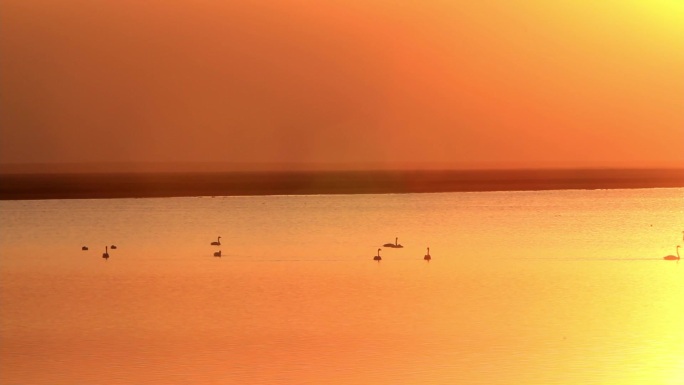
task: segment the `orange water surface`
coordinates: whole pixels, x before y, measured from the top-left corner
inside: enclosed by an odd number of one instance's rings
[[[684,189],[612,190],[417,194],[22,201],[0,201],[0,384],[547,384],[671,385],[684,383],[684,262],[661,260],[684,241]],[[117,244],[107,261],[101,257],[106,245]],[[397,237],[404,248],[382,248]],[[422,260],[428,246],[433,259],[429,262]],[[222,246],[210,246],[220,234]],[[381,247],[381,262],[372,260]],[[221,249],[222,258],[211,256]]]

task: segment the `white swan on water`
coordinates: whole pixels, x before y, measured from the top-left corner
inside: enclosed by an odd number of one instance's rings
[[[662,258],[665,260],[678,260],[680,259],[679,252],[680,245],[677,245],[676,248],[677,255],[668,255]]]

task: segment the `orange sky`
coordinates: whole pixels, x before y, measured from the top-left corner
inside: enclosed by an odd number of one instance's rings
[[[679,0],[553,1],[388,1],[382,0],[258,1],[4,0],[0,4],[0,163],[113,162],[173,162],[292,163],[352,167],[389,167],[408,164],[465,167],[624,167],[684,166],[684,2]]]

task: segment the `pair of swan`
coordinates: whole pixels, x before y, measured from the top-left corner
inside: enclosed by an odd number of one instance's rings
[[[382,260],[381,256],[380,255],[381,248],[378,248],[377,253],[377,255],[373,257],[373,260],[378,261]],[[429,261],[431,260],[430,249],[428,246],[426,255],[424,256],[424,260]]]
[[[220,242],[221,236],[218,236],[217,241],[215,241],[211,242],[211,245],[214,246],[220,246],[221,244]],[[222,255],[222,254],[221,250],[218,251],[213,253],[213,256],[216,257],[221,257]]]

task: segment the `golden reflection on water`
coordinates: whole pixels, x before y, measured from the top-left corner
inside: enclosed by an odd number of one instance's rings
[[[40,201],[19,210],[3,201],[3,228],[0,290],[0,383],[34,384],[229,383],[260,384],[386,384],[409,383],[442,384],[675,384],[684,382],[684,264],[660,260],[672,247],[654,248],[666,232],[680,231],[682,190],[583,192],[606,200],[605,212],[587,207],[579,192],[423,195],[419,196],[295,197],[68,202],[67,209]],[[104,244],[120,244],[105,263],[97,246],[84,253],[80,249],[83,234]],[[378,244],[393,240],[398,232],[405,249],[384,249],[381,263],[371,261]],[[210,256],[220,248],[208,244],[220,233],[224,258]],[[96,218],[105,212],[110,220],[105,226],[84,216],[85,212]],[[428,263],[421,259],[428,242],[434,259]],[[621,222],[621,232],[605,225]]]

